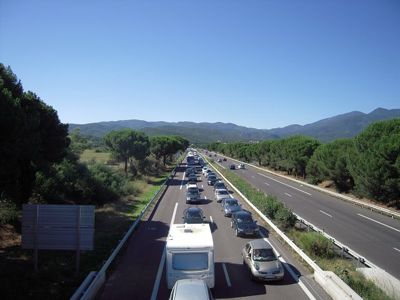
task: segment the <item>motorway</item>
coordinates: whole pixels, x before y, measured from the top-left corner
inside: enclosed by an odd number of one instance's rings
[[[143,221],[128,241],[125,251],[119,258],[113,271],[96,299],[168,299],[170,291],[166,287],[164,248],[170,224],[175,223],[182,223],[183,211],[189,206],[185,202],[185,182],[184,178],[185,164],[181,164],[178,168],[174,178],[169,180],[167,190],[156,206],[147,221]],[[215,247],[215,273],[216,277],[215,286],[212,290],[214,297],[218,299],[316,299],[329,299],[329,297],[313,279],[308,271],[292,257],[290,253],[263,227],[262,221],[256,218],[263,232],[285,261],[284,266],[293,270],[293,276],[286,270],[283,282],[269,283],[251,282],[248,271],[242,264],[241,250],[247,241],[255,238],[241,238],[235,236],[230,225],[230,219],[223,216],[220,204],[215,201],[212,187],[208,186],[203,176],[199,174],[198,186],[202,189],[202,196],[204,200],[198,206],[202,208],[211,228]],[[242,200],[243,207],[250,210]]]
[[[323,230],[336,239],[400,280],[400,221],[355,205],[285,178],[280,177],[246,164],[246,169],[237,169],[233,171],[257,188],[269,195],[275,196],[302,218]],[[223,168],[228,168],[232,164],[238,165],[238,162],[226,157],[227,161],[218,162]],[[212,158],[216,161],[224,156],[220,155]]]

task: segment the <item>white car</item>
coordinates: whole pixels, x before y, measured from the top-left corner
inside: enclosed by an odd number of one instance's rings
[[[222,199],[229,198],[230,198],[230,194],[228,190],[224,189],[216,189],[215,192],[215,196],[218,203],[222,201]]]
[[[209,288],[208,288],[206,283],[200,279],[192,278],[194,279],[183,279],[176,281],[176,282],[172,290],[170,295],[169,300],[184,300],[191,299],[206,300],[210,300],[214,299]]]
[[[239,164],[238,167],[238,169],[245,169],[245,165],[243,164]]]

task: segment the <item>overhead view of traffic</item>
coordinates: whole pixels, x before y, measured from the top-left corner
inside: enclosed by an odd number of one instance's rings
[[[188,294],[184,297],[179,295],[188,290],[199,288],[197,280],[203,280],[207,284],[202,286],[205,290],[203,299],[213,299],[208,297],[230,299],[263,299],[267,296],[276,299],[328,299],[329,297],[309,275],[308,271],[297,262],[290,253],[274,238],[269,238],[269,233],[252,213],[244,203],[235,198],[235,194],[223,180],[218,179],[217,175],[194,150],[188,152],[185,163],[178,167],[173,179],[168,183],[168,188],[149,220],[135,234],[129,244],[126,252],[99,295],[99,299],[138,297],[144,299],[166,299],[171,295],[171,299],[189,299]]]
[[[54,299],[67,300],[207,300],[213,299],[328,300],[400,300],[400,0],[337,0],[333,1],[263,0],[202,0],[58,1],[50,0],[30,1],[0,0],[0,300]]]

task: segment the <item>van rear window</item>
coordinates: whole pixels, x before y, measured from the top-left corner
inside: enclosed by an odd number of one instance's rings
[[[172,265],[173,269],[178,270],[188,270],[186,271],[193,270],[197,271],[202,270],[207,270],[208,268],[208,253],[176,253],[178,254],[173,254],[172,261]]]

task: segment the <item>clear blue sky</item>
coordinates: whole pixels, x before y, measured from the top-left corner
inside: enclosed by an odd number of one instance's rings
[[[25,89],[33,91],[57,110],[61,120],[70,123],[84,123],[109,120],[138,119],[142,120],[229,122],[256,128],[271,128],[294,124],[306,124],[331,116],[355,110],[369,112],[377,107],[400,108],[400,1],[304,0],[283,1],[255,0],[201,0],[85,1],[42,1],[0,0],[0,62],[11,67],[22,82]]]

